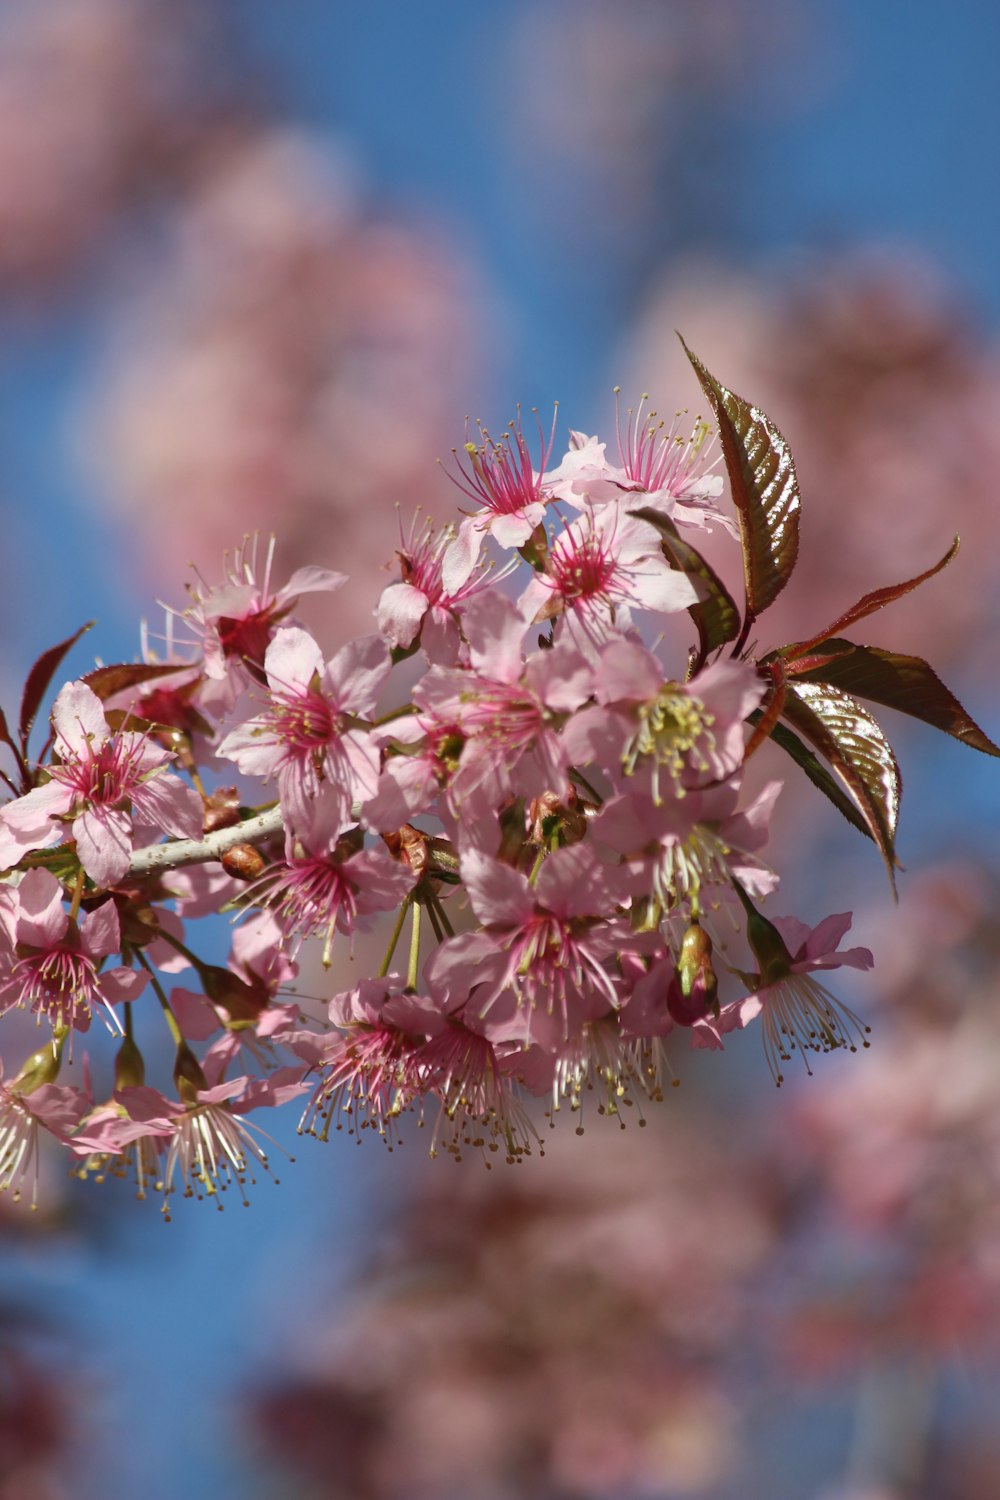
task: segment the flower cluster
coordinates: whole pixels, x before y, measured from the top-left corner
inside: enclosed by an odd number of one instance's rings
[[[841,632],[941,568],[863,598],[821,634],[761,655],[748,644],[756,620],[787,581],[795,562],[800,499],[788,444],[765,415],[722,386],[690,356],[718,424],[666,425],[642,403],[617,421],[617,450],[576,431],[558,464],[541,424],[537,457],[519,418],[497,439],[481,429],[452,472],[468,506],[456,527],[400,534],[400,576],[377,601],[374,630],[327,653],[295,616],[302,594],[338,590],[343,576],[314,565],[275,588],[269,550],[250,540],[228,562],[219,585],[196,579],[186,608],[170,612],[163,658],[94,669],[57,692],[47,742],[33,758],[28,741],[48,686],[73,640],[52,649],[31,670],[16,734],[2,721],[12,797],[0,815],[0,1007],[32,1011],[51,1036],[1,1087],[0,1186],[35,1192],[40,1139],[51,1137],[73,1154],[81,1176],[131,1175],[139,1191],[213,1198],[271,1168],[253,1111],[299,1098],[306,1133],[373,1130],[392,1145],[409,1115],[431,1126],[432,1150],[517,1160],[540,1147],[540,1113],[637,1115],[661,1095],[675,1032],[708,1050],[757,1020],[776,1083],[792,1058],[867,1045],[867,1027],[816,975],[873,962],[866,948],[841,948],[851,915],[831,915],[814,927],[761,913],[779,878],[762,856],[779,783],[746,783],[747,758],[770,736],[877,846],[892,877],[900,784],[892,748],[856,694],[915,713],[986,753],[999,753],[925,663],[850,643]],[[326,1016],[305,1016],[290,990],[306,940],[320,938],[324,967],[382,916],[391,933],[381,967],[330,998]],[[742,610],[694,544],[710,528],[742,547],[746,597]],[[227,966],[207,963],[192,947],[191,924],[222,909],[239,915]],[[82,1083],[66,1082],[96,1012],[117,1041],[112,1079],[83,1058]],[[172,1085],[146,1082],[159,1019],[174,1051]],[[668,646],[685,620],[698,634],[684,664]]]

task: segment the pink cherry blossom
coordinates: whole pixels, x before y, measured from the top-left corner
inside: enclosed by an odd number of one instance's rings
[[[868,1047],[868,1028],[850,1008],[838,1001],[822,983],[812,977],[813,973],[843,966],[867,970],[875,963],[868,948],[837,949],[840,941],[852,924],[852,913],[831,914],[813,929],[794,918],[774,918],[772,925],[779,933],[787,951],[787,959],[774,959],[746,999],[724,1007],[720,1021],[721,1028],[744,1027],[759,1016],[762,1024],[765,1056],[778,1086],[785,1079],[781,1067],[797,1049],[808,1072],[812,1072],[807,1054]]]
[[[299,627],[283,627],[267,648],[265,668],[271,698],[262,713],[233,729],[219,746],[219,754],[235,761],[243,772],[266,779],[277,776],[281,803],[292,830],[308,830],[320,792],[334,802],[342,828],[349,818],[353,801],[369,799],[376,790],[379,762],[377,747],[360,720],[374,712],[377,698],[392,666],[385,643],[375,634],[350,642],[324,665],[316,640]]]
[[[597,705],[578,714],[567,730],[571,752],[581,765],[592,759],[616,768],[615,780],[631,788],[644,790],[656,802],[684,794],[686,789],[722,781],[737,771],[743,762],[747,733],[745,720],[764,698],[765,686],[752,666],[736,660],[717,660],[684,684],[669,679],[655,655],[637,641],[618,639],[606,644],[594,669],[594,695]]]
[[[457,536],[446,552],[443,563],[443,577],[446,588],[452,593],[466,582],[477,562],[485,536],[492,534],[503,549],[521,547],[527,542],[544,514],[547,497],[543,474],[552,445],[555,429],[555,412],[551,432],[546,441],[539,419],[540,456],[537,470],[533,467],[528,444],[521,427],[520,414],[498,441],[480,427],[481,444],[465,443],[468,467],[458,461],[457,486],[480,508],[460,523]]]
[[[0,810],[0,864],[11,865],[27,852],[56,843],[70,821],[79,857],[86,872],[98,886],[112,887],[126,874],[132,850],[134,828],[194,838],[202,832],[202,803],[196,792],[174,776],[168,767],[174,756],[155,745],[149,735],[125,730],[111,733],[99,698],[82,680],[66,684],[57,696],[52,715],[58,761],[48,768],[50,780]]]
[[[421,1044],[446,1025],[441,1010],[422,997],[406,992],[398,975],[383,978],[362,980],[358,987],[334,997],[330,1005],[330,1020],[339,1030],[325,1045],[315,1065],[321,1076],[302,1118],[300,1128],[326,1139],[332,1126],[339,1131],[347,1125],[348,1133],[360,1139],[360,1132],[370,1128],[392,1148],[397,1138],[399,1117],[418,1101],[426,1088],[418,1056]]]
[[[302,593],[335,591],[347,581],[344,575],[312,564],[296,570],[285,585],[272,592],[271,571],[275,547],[275,537],[268,538],[263,561],[258,561],[260,535],[256,533],[224,561],[224,581],[212,587],[199,577],[196,583],[187,585],[191,600],[182,617],[201,643],[206,676],[224,685],[218,707],[229,707],[249,678],[263,682],[266,651],[278,627],[288,617]]]
[[[474,569],[464,581],[451,588],[445,586],[442,563],[454,537],[450,531],[434,532],[429,522],[420,523],[419,516],[414,516],[408,537],[401,537],[401,548],[397,551],[403,578],[384,589],[376,610],[379,629],[391,647],[407,651],[417,640],[431,661],[449,665],[457,660],[461,646],[458,612],[463,603],[486,586],[487,577],[483,569]],[[492,579],[495,584],[506,570],[501,570]]]
[[[64,1145],[69,1143],[71,1135],[86,1110],[88,1101],[81,1090],[51,1082],[33,1086],[21,1086],[17,1077],[6,1083],[2,1079],[3,1065],[0,1058],[0,1193],[11,1189],[14,1202],[19,1201],[26,1183],[31,1185],[30,1207],[36,1209],[41,1140],[47,1135]]]
[[[87,1031],[96,1006],[102,1006],[109,1029],[121,1031],[121,1025],[113,1005],[135,999],[146,986],[147,974],[123,965],[101,971],[102,960],[121,949],[118,915],[113,901],[105,901],[78,920],[70,917],[64,909],[62,888],[50,873],[40,869],[27,871],[13,895],[13,933],[16,954],[0,985],[0,1007],[28,1006],[55,1026]]]
[[[543,570],[535,574],[519,602],[522,610],[536,620],[562,618],[572,639],[581,646],[598,649],[619,630],[629,626],[632,609],[648,609],[663,613],[674,613],[698,603],[699,591],[689,576],[672,568],[663,556],[658,533],[648,524],[623,512],[619,506],[612,504],[590,511],[568,525],[549,547]]]
[[[179,1188],[185,1198],[210,1199],[221,1211],[220,1195],[234,1184],[243,1204],[247,1205],[246,1182],[255,1182],[254,1166],[273,1176],[266,1153],[257,1138],[264,1133],[240,1117],[244,1111],[264,1105],[276,1106],[301,1092],[301,1068],[289,1070],[296,1078],[283,1077],[269,1082],[240,1077],[210,1088],[194,1088],[188,1104],[169,1099],[157,1090],[144,1086],[121,1089],[115,1100],[141,1129],[133,1132],[120,1122],[101,1121],[92,1141],[87,1131],[78,1139],[81,1150],[94,1144],[107,1150],[143,1135],[154,1137],[166,1147],[162,1179],[164,1218],[170,1221],[170,1198]]]
[[[473,848],[463,854],[460,871],[473,908],[483,925],[480,932],[461,934],[439,947],[426,970],[431,996],[446,995],[451,1002],[469,997],[466,1019],[476,1014],[491,1041],[535,1041],[550,1046],[576,1033],[582,1023],[617,1007],[618,997],[611,960],[629,930],[613,918],[620,894],[612,869],[601,865],[591,849],[578,845],[553,852],[543,863],[533,887],[522,873]]]
[[[307,936],[323,937],[322,963],[330,965],[335,930],[349,934],[370,926],[372,914],[400,907],[417,878],[409,867],[390,858],[383,850],[360,848],[356,840],[338,838],[340,821],[333,798],[316,804],[316,814],[311,825],[281,863],[271,866],[251,893],[273,911],[285,937],[290,938],[293,954]]]
[[[711,502],[722,493],[722,477],[712,472],[719,461],[714,433],[703,421],[697,420],[688,438],[682,437],[679,428],[680,412],[669,429],[655,411],[643,412],[648,398],[643,394],[637,409],[628,409],[623,433],[616,392],[616,430],[621,464],[630,490],[642,493],[645,504],[664,511],[678,522],[702,527],[714,521],[722,523],[733,535],[737,534],[735,524]]]
[[[568,641],[524,660],[523,640],[530,627],[522,612],[504,596],[490,592],[476,597],[466,609],[463,624],[469,648],[469,668],[460,670],[431,668],[414,690],[414,702],[442,725],[457,726],[462,737],[457,769],[449,782],[449,799],[455,809],[464,808],[468,824],[476,808],[493,811],[512,795],[538,796],[548,791],[566,792],[569,759],[557,731],[562,720],[590,696],[592,672],[586,658]]]

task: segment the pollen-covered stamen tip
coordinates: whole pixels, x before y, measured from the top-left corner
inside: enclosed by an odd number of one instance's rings
[[[636,488],[647,493],[663,491],[680,498],[689,487],[697,465],[700,473],[712,469],[715,461],[708,458],[711,444],[705,445],[713,430],[700,417],[696,418],[690,436],[684,437],[679,429],[680,419],[688,414],[685,410],[678,411],[669,430],[655,410],[643,411],[649,399],[648,393],[642,393],[638,408],[627,408],[624,434],[622,428],[619,400],[621,388],[615,387],[616,431],[621,466]]]
[[[861,1020],[854,1011],[835,998],[830,991],[811,974],[792,973],[760,993],[763,1003],[762,1023],[765,1055],[776,1084],[780,1086],[785,1078],[780,1064],[790,1061],[794,1051],[799,1051],[808,1074],[813,1074],[807,1053],[826,1053],[842,1049],[852,1052],[869,1047],[870,1027]]]
[[[95,1000],[100,1001],[105,1022],[112,1033],[123,1034],[121,1021],[111,1005],[107,1003],[101,993],[97,966],[89,955],[77,949],[57,947],[23,955],[13,966],[11,977],[20,990],[16,1002],[21,1007],[32,1007],[44,1014],[54,1026],[78,1028],[81,1019],[90,1017]]]
[[[457,450],[453,450],[458,472],[449,476],[463,492],[479,506],[497,515],[518,514],[525,506],[542,501],[542,480],[554,442],[558,404],[555,406],[550,434],[546,438],[536,407],[533,412],[538,423],[540,454],[537,470],[533,467],[529,446],[522,430],[520,412],[499,439],[494,439],[482,423],[477,423],[480,439],[478,443],[467,439],[464,445],[467,463],[460,460]]]
[[[251,1133],[256,1128],[236,1116],[225,1105],[204,1104],[193,1107],[179,1120],[171,1142],[163,1175],[163,1214],[169,1220],[169,1197],[175,1191],[174,1178],[178,1171],[183,1185],[182,1196],[186,1198],[212,1198],[221,1212],[223,1207],[219,1195],[234,1183],[244,1207],[250,1206],[245,1189],[246,1180],[255,1183],[253,1162],[273,1178],[267,1155]]]
[[[639,706],[639,724],[621,756],[625,775],[633,775],[644,757],[653,762],[653,797],[658,806],[661,802],[659,779],[661,768],[668,774],[678,795],[685,795],[681,780],[686,767],[702,774],[712,769],[711,755],[718,749],[713,728],[715,717],[700,700],[671,683],[666,683],[653,701]]]

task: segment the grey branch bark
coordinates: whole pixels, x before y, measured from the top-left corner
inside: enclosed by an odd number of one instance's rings
[[[240,823],[209,834],[199,840],[173,840],[135,851],[129,865],[129,875],[140,876],[184,866],[218,860],[228,850],[242,843],[253,843],[283,831],[284,826],[280,806],[276,806]]]

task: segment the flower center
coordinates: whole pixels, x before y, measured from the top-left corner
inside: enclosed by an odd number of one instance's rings
[[[92,960],[79,950],[58,947],[30,952],[15,963],[12,974],[21,987],[18,1003],[23,1006],[30,1005],[47,1016],[53,1025],[74,1026],[84,1016],[89,1018],[92,1002],[97,992],[97,969]]]
[[[701,701],[684,692],[675,683],[666,683],[654,701],[640,705],[638,726],[622,757],[625,775],[633,775],[641,759],[648,758],[654,762],[654,802],[660,803],[658,777],[660,767],[664,767],[673,781],[678,784],[686,766],[691,765],[701,773],[712,767],[702,747],[715,748],[715,739],[711,727],[716,720]]]
[[[307,689],[300,693],[278,699],[270,713],[275,736],[293,751],[306,755],[314,750],[327,746],[338,734],[338,721],[328,701],[315,689]]]

